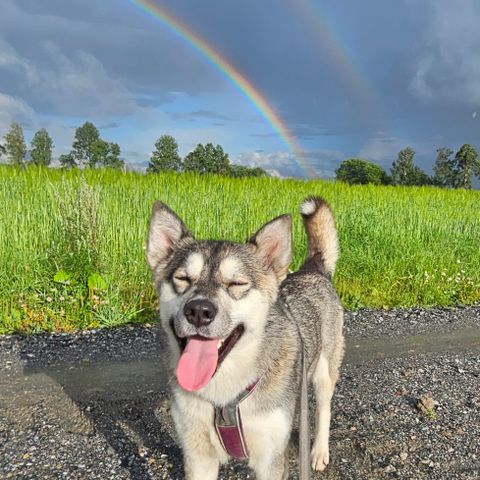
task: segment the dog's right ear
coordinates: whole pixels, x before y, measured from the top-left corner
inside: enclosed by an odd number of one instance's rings
[[[165,265],[171,254],[180,241],[189,238],[193,238],[180,218],[166,205],[158,201],[153,204],[148,235],[147,246],[147,260],[150,267],[154,273],[158,273],[159,268]]]

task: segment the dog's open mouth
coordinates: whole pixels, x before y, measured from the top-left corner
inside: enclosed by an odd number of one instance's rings
[[[175,331],[172,319],[170,326],[179,344],[182,354],[177,367],[177,378],[181,386],[188,391],[194,391],[199,389],[206,385],[213,376],[220,365],[233,348],[244,333],[244,325],[237,326],[226,339],[207,338],[199,335],[183,338],[178,337]]]

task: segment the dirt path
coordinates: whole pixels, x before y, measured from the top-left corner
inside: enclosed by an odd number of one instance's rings
[[[161,351],[153,327],[128,327],[112,331],[89,332],[70,335],[42,335],[34,337],[7,336],[0,339],[0,478],[37,479],[124,479],[182,478],[181,455],[174,438],[166,392],[167,380],[160,366]],[[385,312],[365,311],[347,318],[347,353],[333,407],[331,452],[332,462],[325,474],[314,478],[342,479],[385,478],[480,479],[480,308],[450,311],[398,311],[385,320]],[[243,465],[233,463],[222,470],[222,479],[248,479],[249,471]],[[424,393],[439,403],[427,415],[420,412],[415,405]],[[296,434],[291,441],[291,478],[295,480]]]

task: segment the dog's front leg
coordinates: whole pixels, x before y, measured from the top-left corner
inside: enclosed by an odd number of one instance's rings
[[[278,409],[267,413],[258,414],[246,419],[244,427],[250,455],[250,466],[255,470],[257,480],[283,480],[288,478],[288,463],[286,460],[286,452],[292,424],[292,413],[282,409]]]
[[[259,480],[287,480],[288,476],[288,460],[285,452],[284,454],[275,454],[273,457],[260,459],[252,466],[256,474],[256,478]]]
[[[218,478],[219,464],[218,458],[209,455],[204,452],[196,452],[184,451],[184,464],[186,480],[215,480]]]
[[[184,461],[185,476],[186,480],[216,480],[218,477],[220,458],[219,453],[212,442],[211,431],[213,428],[213,407],[208,403],[198,399],[190,398],[186,403],[180,394],[173,403],[171,410],[178,436],[182,446]]]

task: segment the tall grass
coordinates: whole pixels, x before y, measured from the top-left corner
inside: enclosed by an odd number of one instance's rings
[[[151,321],[154,317],[155,297],[145,260],[144,249],[148,220],[153,200],[160,199],[169,204],[182,218],[197,238],[227,238],[241,242],[272,217],[289,211],[293,215],[295,253],[293,267],[299,267],[305,255],[305,237],[297,207],[305,196],[315,194],[324,196],[333,207],[339,227],[341,254],[334,282],[345,306],[355,309],[364,306],[375,307],[449,305],[480,302],[480,192],[474,191],[368,186],[353,187],[334,182],[281,180],[269,178],[235,179],[180,174],[143,175],[110,171],[65,171],[37,168],[20,169],[0,167],[0,333],[18,331],[65,330],[119,324],[131,321]]]

